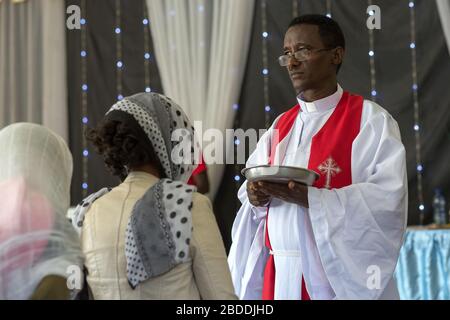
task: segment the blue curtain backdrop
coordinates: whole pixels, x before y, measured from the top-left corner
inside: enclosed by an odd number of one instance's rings
[[[416,300],[450,300],[450,230],[410,230],[406,233],[403,247],[402,247],[396,271],[396,278],[401,299]]]

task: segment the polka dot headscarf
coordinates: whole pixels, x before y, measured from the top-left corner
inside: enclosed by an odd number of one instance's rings
[[[107,114],[114,110],[119,110],[131,114],[145,132],[164,169],[166,176],[172,179],[186,182],[191,175],[194,168],[195,159],[194,148],[194,142],[198,148],[198,143],[195,138],[194,129],[184,111],[174,102],[169,98],[156,93],[140,93],[132,96],[127,97],[113,105]],[[174,158],[174,155],[181,154],[183,161]],[[182,154],[187,148],[187,155]]]

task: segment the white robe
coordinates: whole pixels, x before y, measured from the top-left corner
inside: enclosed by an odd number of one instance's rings
[[[303,274],[310,299],[399,299],[398,292],[393,275],[406,226],[407,214],[407,185],[405,151],[396,121],[382,108],[373,102],[364,99],[360,131],[353,143],[351,156],[352,184],[344,188],[327,190],[308,187],[309,209],[277,199],[271,201],[269,217],[269,235],[274,255],[276,273],[275,284],[275,299],[301,299],[301,278]],[[242,205],[236,217],[232,231],[233,242],[228,259],[236,292],[241,299],[261,299],[264,269],[269,252],[264,244],[264,235],[266,208],[250,205],[246,192],[246,181],[237,193]],[[324,125],[334,110],[343,92],[339,85],[336,93],[326,98],[309,103],[299,100],[302,110],[298,115],[290,132],[278,145],[277,150],[281,164],[308,168],[312,138]],[[256,149],[247,161],[246,167],[268,163],[272,127],[261,137]]]

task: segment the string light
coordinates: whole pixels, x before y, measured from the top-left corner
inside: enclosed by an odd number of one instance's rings
[[[85,17],[80,19],[81,28],[80,33],[80,52],[81,84],[81,113],[82,117],[81,126],[81,132],[84,132],[86,126],[88,122],[88,95],[87,72],[87,21]],[[86,198],[88,190],[88,160],[85,155],[81,160],[82,189],[82,198]],[[81,142],[81,146],[82,150],[87,151],[88,145],[86,137],[82,134]],[[82,0],[80,4],[80,8],[82,13],[86,16],[86,0]]]
[[[368,51],[369,57],[370,79],[370,84],[371,88],[370,90],[371,96],[373,101],[377,101],[376,79],[375,57],[374,42],[374,30],[369,28],[368,27],[369,45],[369,53]],[[368,6],[372,6],[372,0],[368,0]]]
[[[237,160],[237,152],[240,150],[237,148],[240,143],[239,139],[236,138],[234,142],[234,173],[235,175],[233,179],[234,179],[235,185],[235,191],[237,194],[237,191],[240,187],[240,173],[242,168],[242,164],[239,164]],[[234,122],[234,128],[239,128],[239,115],[235,113]],[[232,106],[233,110],[237,112],[239,109],[239,105],[235,102]],[[239,206],[239,201],[240,200],[236,199],[236,205]],[[238,179],[235,178],[238,177]]]
[[[416,49],[415,18],[415,4],[413,0],[408,3],[410,15],[410,42],[409,46],[411,50],[412,81],[411,91],[412,90],[414,114],[414,123],[415,145],[416,163],[417,189],[420,224],[423,225],[425,218],[425,207],[423,195],[423,179],[422,174],[424,170],[421,157],[421,146],[420,113],[418,94],[418,83],[417,70]]]
[[[234,172],[235,174],[233,178],[235,183],[235,190],[236,194],[241,185],[241,170],[246,165],[238,163],[238,152],[242,152],[242,147],[240,147],[240,141],[236,138],[234,142]],[[239,114],[240,108],[239,104],[235,102],[232,105],[233,110],[235,111],[234,122],[234,128],[240,128],[239,118]],[[263,41],[268,38],[268,31],[263,27],[261,33]],[[236,197],[236,207],[239,207],[240,203]],[[268,64],[263,64],[263,68]],[[263,42],[263,46],[265,45]],[[266,0],[261,0],[264,1]],[[264,61],[264,56],[263,59]]]
[[[331,18],[331,2],[330,0],[326,0],[326,8],[327,12],[326,16],[330,18]]]
[[[262,71],[263,79],[263,86],[265,117],[265,124],[266,128],[269,128],[271,124],[271,118],[270,114],[267,110],[267,106],[269,106],[269,75],[268,54],[268,50],[267,45],[268,37],[264,37],[264,33],[268,35],[267,22],[267,0],[261,0],[261,16],[262,38],[262,61],[263,67]]]
[[[145,92],[149,93],[151,92],[150,79],[150,62],[151,57],[150,52],[150,34],[148,12],[147,8],[146,1],[143,1],[143,21],[144,51],[144,88]]]
[[[292,0],[292,10],[293,16],[291,17],[295,18],[299,16],[299,7],[298,0]]]
[[[115,26],[116,26],[114,30],[116,35],[115,37],[116,47],[116,86],[117,100],[122,100],[123,98],[122,75],[123,69],[122,54],[122,47],[121,24],[121,0],[115,0]]]

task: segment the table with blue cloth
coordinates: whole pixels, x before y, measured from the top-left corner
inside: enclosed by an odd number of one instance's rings
[[[401,249],[399,259],[395,273],[398,288],[401,299],[416,300],[450,300],[450,228],[422,227],[413,227],[407,229],[405,236],[404,243]]]

